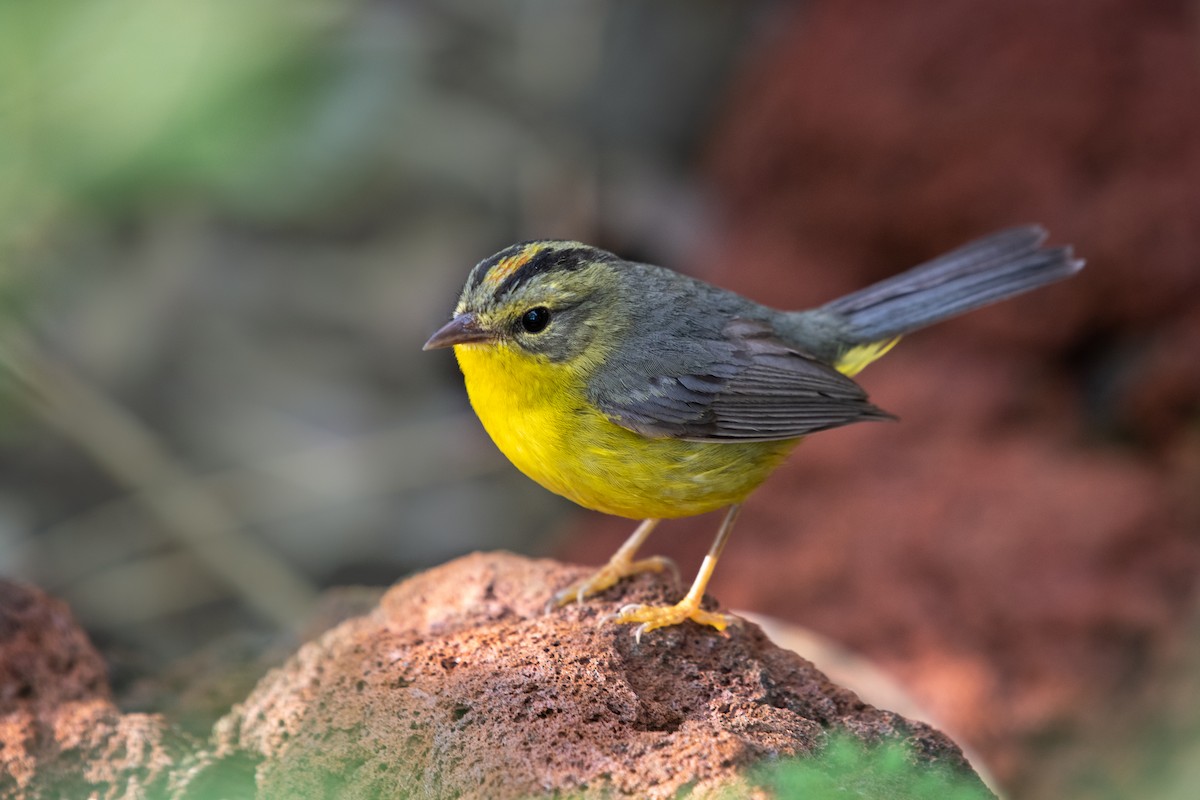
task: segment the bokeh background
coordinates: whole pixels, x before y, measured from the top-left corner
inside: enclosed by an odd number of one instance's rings
[[[1184,0],[901,0],[896,3],[534,0],[65,0],[53,3],[0,2],[0,571],[64,597],[108,654],[119,692],[233,635],[266,637],[302,625],[319,591],[338,584],[380,585],[470,550],[501,548],[599,563],[628,533],[630,523],[587,514],[537,488],[500,458],[469,411],[452,358],[419,347],[446,317],[469,267],[507,243],[533,237],[575,238],[701,276],[783,308],[817,304],[1001,226],[1038,221],[1089,261],[1073,281],[916,335],[861,378],[877,402],[904,420],[817,435],[750,501],[710,589],[721,601],[815,629],[889,671],[1018,797],[1186,797],[1200,779],[1200,648],[1196,610],[1200,531],[1200,7]],[[665,524],[650,546],[693,570],[717,519]]]

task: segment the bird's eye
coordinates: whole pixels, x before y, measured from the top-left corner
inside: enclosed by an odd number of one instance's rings
[[[521,317],[521,324],[525,331],[532,333],[538,333],[544,330],[550,322],[550,313],[549,309],[539,306],[529,310]]]

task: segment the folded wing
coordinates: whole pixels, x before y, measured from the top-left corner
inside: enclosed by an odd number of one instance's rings
[[[624,358],[622,375],[612,375],[592,385],[592,402],[614,422],[649,437],[674,438],[705,442],[770,441],[794,438],[813,432],[867,420],[891,419],[890,415],[870,403],[864,390],[857,383],[827,365],[780,341],[767,324],[745,319],[734,319],[722,329],[719,339],[704,343],[703,356],[690,358],[683,369],[665,371],[663,358]]]

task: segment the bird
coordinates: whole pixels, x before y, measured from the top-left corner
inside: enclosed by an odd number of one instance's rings
[[[914,330],[1072,276],[1084,266],[1069,246],[1045,247],[1046,230],[1028,224],[990,234],[894,276],[814,308],[797,311],[778,310],[668,268],[628,260],[580,242],[547,239],[516,243],[479,262],[469,273],[450,320],[427,339],[424,350],[453,347],[471,404],[491,439],[516,467],[547,489],[590,509],[643,522],[601,569],[554,594],[550,606],[584,601],[636,573],[673,568],[664,557],[637,558],[638,552],[659,521],[728,509],[688,593],[674,605],[625,605],[610,619],[635,626],[634,635],[690,621],[722,631],[736,618],[700,607],[705,591],[744,501],[808,434],[855,423],[895,418],[874,404],[853,377]]]

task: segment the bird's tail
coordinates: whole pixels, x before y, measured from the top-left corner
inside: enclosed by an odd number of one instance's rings
[[[1047,233],[1038,226],[1025,226],[1002,231],[974,241],[912,269],[826,304],[819,310],[838,318],[839,333],[853,350],[863,349],[856,345],[872,345],[874,349],[886,352],[885,344],[910,331],[1068,277],[1082,268],[1084,261],[1074,258],[1070,247],[1042,248]]]

